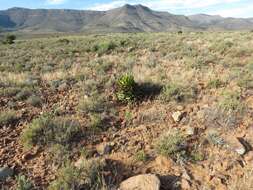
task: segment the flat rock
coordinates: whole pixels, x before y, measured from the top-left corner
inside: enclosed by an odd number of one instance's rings
[[[124,181],[120,184],[120,186],[119,190],[160,190],[160,186],[161,186],[159,178],[155,175],[151,174],[142,174],[144,175],[140,175],[132,177]]]
[[[12,169],[8,167],[3,167],[1,168],[0,169],[0,180],[4,180],[8,178],[9,177],[11,177],[14,173],[13,169]]]

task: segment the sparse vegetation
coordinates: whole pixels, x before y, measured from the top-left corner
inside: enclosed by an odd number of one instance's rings
[[[145,152],[146,151],[140,150],[142,151],[137,152],[135,156],[135,158],[137,161],[146,162],[148,158]]]
[[[223,84],[223,82],[219,79],[212,79],[214,80],[210,80],[207,85],[208,88],[216,88],[216,89],[222,86]]]
[[[32,190],[33,188],[33,184],[30,180],[25,177],[27,176],[22,175],[18,175],[16,178],[17,183],[17,187],[16,190]]]
[[[167,102],[174,100],[179,102],[183,100],[184,97],[182,87],[178,85],[174,84],[169,85],[165,86],[164,85],[162,92],[162,93],[160,97],[162,101]]]
[[[106,41],[104,42],[103,42],[96,44],[92,47],[92,51],[95,52],[96,52],[100,55],[107,53],[110,51],[114,50],[116,48],[116,44],[114,42],[110,41],[108,41],[110,42]]]
[[[83,160],[82,164],[78,168],[73,166],[74,165],[68,164],[62,168],[58,171],[58,178],[50,184],[49,189],[50,190],[56,190],[63,189],[61,190],[78,189],[87,189],[94,190],[101,189],[105,188],[104,178],[102,173],[104,165],[103,161],[99,160]]]
[[[26,102],[31,105],[35,107],[39,107],[42,106],[42,102],[43,103],[41,98],[38,96],[30,96],[27,100]]]
[[[0,112],[0,126],[14,124],[18,118],[17,115],[17,113],[15,111],[11,110],[8,110]]]
[[[91,129],[96,131],[101,129],[102,127],[102,120],[100,115],[98,114],[91,114],[90,117],[90,121],[89,125],[91,128]]]
[[[195,87],[188,86],[184,86],[174,83],[170,83],[172,84],[165,85],[162,90],[160,96],[160,100],[163,102],[167,103],[173,101],[177,102],[179,103],[184,101],[188,101],[192,99],[196,98],[197,92],[195,88]]]
[[[223,92],[223,95],[221,100],[219,104],[220,108],[228,112],[230,111],[237,112],[242,112],[245,108],[245,107],[242,102],[241,99],[240,93],[236,92],[227,91]]]
[[[19,93],[17,93],[15,97],[16,99],[17,100],[22,101],[28,99],[30,95],[31,97],[32,93],[32,90],[28,88],[26,88],[22,89]]]
[[[69,144],[77,134],[80,134],[81,128],[80,129],[80,125],[77,121],[61,118],[52,118],[52,116],[48,115],[43,115],[38,118],[33,120],[27,127],[23,132],[21,138],[23,143],[26,148],[29,148],[35,145],[43,146],[51,144],[60,144],[66,146],[70,145]]]
[[[139,173],[153,173],[160,177],[161,183],[166,188],[167,177],[177,173],[178,177],[185,169],[191,178],[190,183],[192,189],[226,189],[235,182],[233,177],[239,173],[238,182],[247,187],[240,179],[247,174],[241,164],[245,167],[251,164],[250,158],[252,142],[252,110],[253,106],[252,91],[253,52],[251,43],[253,38],[250,32],[190,32],[186,31],[182,32],[121,34],[87,35],[77,35],[51,34],[46,36],[37,34],[32,39],[17,33],[19,39],[12,45],[0,44],[0,151],[2,160],[10,166],[20,160],[22,167],[15,168],[15,174],[21,172],[24,177],[20,177],[19,182],[14,177],[2,182],[7,189],[16,189],[18,182],[20,189],[26,190],[29,178],[36,189],[117,189],[122,180]],[[245,143],[246,153],[239,156],[228,140]],[[76,167],[80,157],[87,159],[83,168]],[[214,171],[219,171],[219,175],[206,177],[210,169]],[[94,158],[105,160],[110,164],[101,166]],[[182,178],[188,175],[182,173]]]
[[[166,134],[161,136],[158,141],[156,145],[156,149],[158,153],[164,156],[174,158],[172,159],[177,160],[179,157],[184,156],[185,152],[185,147],[186,143],[185,138],[179,131],[175,130],[171,130]]]
[[[237,176],[235,177],[236,179],[232,181],[231,180],[231,184],[229,184],[229,188],[227,189],[232,190],[251,190],[253,187],[253,182],[252,175],[253,177],[252,173],[253,174],[252,168],[247,167],[244,170],[244,172],[243,176]]]
[[[97,96],[95,95],[91,97],[84,97],[84,98],[80,100],[78,107],[80,112],[83,113],[98,113],[103,112],[106,105],[105,104],[105,99],[104,101],[103,97]]]

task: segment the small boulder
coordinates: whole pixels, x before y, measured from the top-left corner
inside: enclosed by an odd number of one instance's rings
[[[185,129],[185,131],[186,135],[191,136],[196,134],[196,128],[191,127],[187,126]]]
[[[172,114],[173,121],[174,120],[176,122],[180,122],[184,116],[185,114],[185,112],[179,111],[175,112]]]
[[[155,175],[151,174],[142,174],[144,175],[140,175],[132,177],[124,181],[120,184],[120,186],[119,190],[160,190],[160,186],[161,186],[159,178]]]
[[[7,179],[9,177],[13,176],[14,172],[13,169],[12,169],[8,167],[4,167],[0,168],[0,181]]]
[[[58,88],[59,91],[63,91],[67,89],[68,89],[68,85],[65,81],[64,83],[60,84]]]
[[[247,164],[253,164],[253,151],[251,151],[244,156],[244,160],[245,160]]]
[[[186,179],[183,178],[181,181],[181,186],[182,190],[188,190],[192,189],[191,186],[190,182]]]
[[[112,146],[110,144],[106,143],[103,143],[99,145],[96,147],[97,152],[101,155],[103,155],[110,154],[112,150]]]
[[[239,154],[240,155],[244,155],[247,151],[246,147],[240,142],[238,138],[234,137],[234,135],[232,134],[229,136],[224,137],[224,138],[228,145],[231,150]]]

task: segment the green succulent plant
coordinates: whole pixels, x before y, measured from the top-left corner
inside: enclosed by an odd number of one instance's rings
[[[130,74],[126,74],[122,76],[121,76],[117,82],[117,91],[116,95],[118,100],[124,102],[128,102],[133,101],[136,97],[135,92],[137,83],[136,85],[136,83],[133,76]]]

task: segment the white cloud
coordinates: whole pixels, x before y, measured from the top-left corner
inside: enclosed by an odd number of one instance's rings
[[[155,9],[191,9],[202,8],[206,8],[212,6],[223,4],[228,4],[242,1],[240,0],[206,0],[202,1],[198,0],[160,0],[156,1],[143,1],[143,4]]]
[[[211,14],[222,15],[220,16],[227,17],[239,17],[244,18],[242,17],[247,18],[251,13],[252,15],[253,9],[253,5],[247,5],[249,6],[243,5],[245,6],[234,8],[226,9],[222,10],[218,10],[210,13]]]
[[[253,10],[253,5],[250,5],[244,2],[247,2],[243,0],[113,0],[107,3],[96,3],[92,6],[87,9],[93,10],[97,10],[101,11],[108,10],[119,7],[123,6],[125,4],[141,4],[150,8],[154,10],[163,11],[168,11],[173,13],[193,14],[197,13],[216,14],[226,17],[247,17],[252,14]],[[222,8],[225,7],[233,7],[238,6],[235,8]]]
[[[65,3],[66,0],[47,0],[47,3],[53,5],[57,5]]]
[[[116,1],[113,1],[109,3],[97,3],[93,6],[87,9],[94,10],[102,11],[109,10],[115,8],[120,7],[130,2],[127,1],[125,0],[120,0]]]
[[[130,4],[141,4],[149,7],[153,9],[157,10],[182,9],[189,9],[204,8],[216,5],[223,4],[228,4],[242,1],[240,0],[203,0],[205,1],[199,0],[115,0],[108,3],[97,3],[93,6],[88,9],[97,10],[108,10],[114,8],[119,7],[127,3]]]

